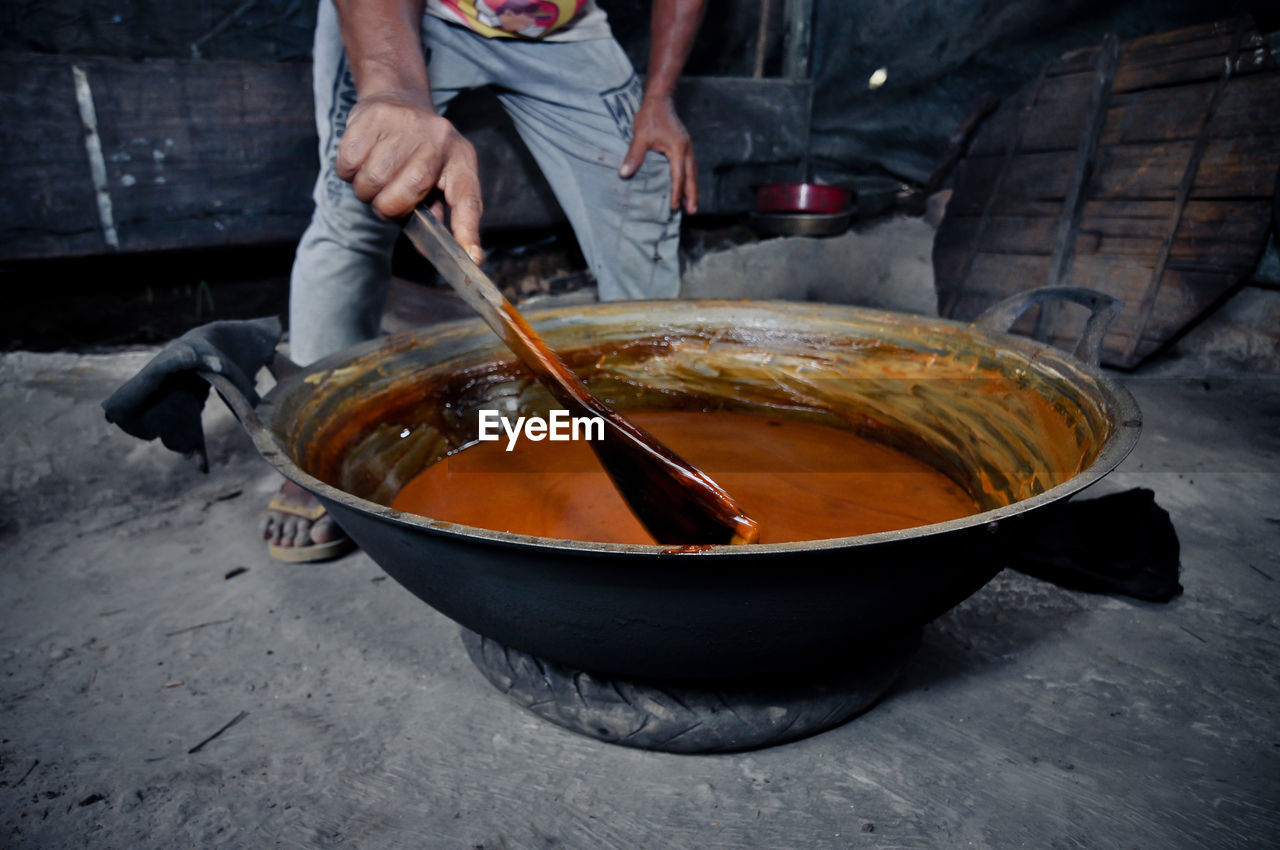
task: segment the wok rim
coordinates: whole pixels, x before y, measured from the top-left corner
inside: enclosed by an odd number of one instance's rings
[[[756,558],[777,557],[815,551],[854,550],[869,546],[927,538],[986,527],[991,531],[1001,522],[1074,495],[1111,473],[1136,446],[1142,427],[1141,411],[1131,393],[1119,382],[1059,348],[1009,333],[1000,333],[955,320],[837,304],[748,299],[678,299],[674,301],[622,301],[609,304],[643,309],[646,304],[711,308],[818,308],[882,319],[895,324],[905,320],[950,328],[976,335],[1025,356],[1027,361],[1056,362],[1095,381],[1105,401],[1116,409],[1114,430],[1090,465],[1063,482],[1036,495],[1008,505],[941,522],[895,530],[835,538],[746,545],[718,544],[686,548],[670,544],[624,544],[542,537],[461,525],[399,510],[354,495],[321,481],[298,467],[267,426],[248,428],[257,449],[281,474],[325,500],[416,530],[482,544],[578,555],[615,555],[630,558],[693,556],[701,558]],[[267,420],[275,410],[275,400],[293,391],[311,375],[340,368],[352,360],[409,337],[480,327],[488,331],[478,317],[443,322],[400,334],[376,338],[325,357],[277,383],[254,411]],[[524,315],[535,328],[541,322],[601,305],[578,305],[526,311]]]

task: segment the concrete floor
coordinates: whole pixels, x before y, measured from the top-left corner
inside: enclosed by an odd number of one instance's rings
[[[362,553],[325,565],[286,566],[268,559],[254,527],[276,480],[219,404],[207,408],[213,472],[204,477],[157,445],[136,442],[104,423],[98,403],[150,353],[138,351],[86,356],[14,354],[0,356],[0,824],[2,846],[123,848],[312,846],[441,848],[1264,847],[1280,843],[1280,546],[1280,377],[1123,375],[1145,412],[1146,426],[1139,448],[1096,492],[1147,486],[1171,514],[1182,541],[1184,596],[1166,606],[1071,592],[1009,571],[927,629],[922,649],[898,688],[871,712],[834,731],[771,750],[723,756],[680,756],[634,751],[586,739],[543,722],[507,701],[469,664],[453,624],[395,585]],[[238,722],[193,754],[195,746],[237,717]]]

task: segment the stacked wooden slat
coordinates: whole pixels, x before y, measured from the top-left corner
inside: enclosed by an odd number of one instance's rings
[[[1051,65],[984,125],[957,171],[954,193],[933,250],[941,312],[968,320],[999,299],[1024,289],[1059,284],[1090,287],[1119,297],[1127,304],[1106,338],[1103,362],[1129,368],[1160,347],[1224,296],[1256,266],[1270,226],[1270,210],[1280,165],[1280,73],[1262,38],[1246,19],[1203,26],[1140,39],[1108,54],[1108,45],[1069,54]],[[1085,316],[1077,311],[1028,317],[1019,328],[1063,344],[1076,337]]]

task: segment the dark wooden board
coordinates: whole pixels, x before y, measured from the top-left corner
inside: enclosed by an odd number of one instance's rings
[[[1171,252],[1172,264],[1195,265],[1244,275],[1256,265],[1258,246],[1267,234],[1269,206],[1265,200],[1230,205],[1211,201],[1191,201],[1180,221]],[[1075,256],[1105,255],[1155,260],[1173,209],[1173,201],[1109,202],[1087,202],[1079,225]],[[992,215],[982,244],[986,253],[1048,255],[1052,252],[1056,215]],[[956,217],[939,237],[943,255],[955,253],[949,249],[970,244],[977,233],[979,218],[975,216]]]
[[[4,55],[0,59],[0,90],[9,114],[23,117],[6,122],[0,133],[0,155],[17,163],[25,185],[0,189],[0,259],[87,254],[109,250],[95,197],[83,127],[74,89],[72,66],[82,69],[91,89],[112,216],[121,252],[295,239],[309,216],[309,184],[315,179],[315,136],[310,106],[299,95],[309,90],[309,67],[298,64],[156,60],[139,63],[112,59]],[[39,195],[27,188],[35,184],[45,189]]]
[[[1187,164],[1194,142],[1187,140],[1164,143],[1107,145],[1100,152],[1091,197],[1100,200],[1157,200],[1174,198],[1177,188],[1176,178]],[[1280,163],[1280,132],[1211,139],[1192,188],[1192,198],[1269,198]],[[1014,159],[1004,183],[1004,193],[994,202],[993,213],[1027,200],[1052,200],[1064,198],[1074,159],[1073,151],[1051,151],[1023,154]],[[956,175],[955,212],[963,214],[979,213],[985,200],[983,190],[990,185],[1002,167],[1002,157],[989,156],[969,158]]]
[[[1142,39],[1122,47],[1102,144],[1194,138],[1198,118],[1196,94],[1208,98],[1222,74],[1226,55],[1236,36],[1232,21]],[[1092,84],[1097,48],[1076,51],[1046,68],[1043,83],[1036,89],[1035,102],[1019,151],[1074,150],[1080,115]],[[1275,111],[1252,107],[1277,96],[1276,62],[1258,33],[1246,31],[1220,109],[1223,134],[1273,131],[1277,123]],[[1010,99],[1010,108],[1000,110],[978,132],[969,151],[975,155],[995,155],[1005,152],[1002,142],[1014,137],[1031,86]],[[1199,86],[1198,90],[1183,91],[1186,86]]]
[[[1200,83],[1112,95],[1100,145],[1135,144],[1168,141],[1189,141],[1195,138],[1199,121],[1216,85],[1215,80]],[[1233,79],[1223,93],[1216,122],[1221,128],[1214,137],[1224,138],[1230,135],[1280,135],[1280,110],[1259,108],[1259,104],[1280,102],[1280,74],[1258,73]],[[1074,146],[1080,111],[1087,96],[1087,87],[1082,84],[1069,87],[1054,86],[1054,80],[1047,80],[1019,150],[1027,152],[1070,151]],[[987,122],[970,147],[970,156],[1001,156],[1019,117],[1015,110],[1002,110]]]
[[[131,61],[111,58],[0,54],[0,106],[10,118],[0,125],[0,156],[10,165],[0,193],[0,260],[97,254],[112,251],[100,213],[71,66],[83,70],[96,114],[106,189],[119,252],[290,241],[298,238],[310,217],[317,158],[309,64],[182,60]],[[750,209],[754,182],[796,178],[807,143],[808,82],[774,79],[689,78],[682,81],[676,98],[698,152],[701,210],[715,214]],[[478,94],[458,103],[459,122],[478,149],[486,202],[486,228],[534,227],[556,222],[563,217],[545,181],[494,98]]]
[[[1230,49],[1234,33],[1235,20],[1225,20],[1166,32],[1144,37],[1125,44],[1121,57],[1122,64],[1132,67],[1144,67],[1161,66],[1208,57],[1221,57]],[[1096,46],[1072,51],[1047,66],[1047,76],[1054,77],[1086,71],[1093,66]],[[1270,59],[1251,55],[1252,48],[1263,46],[1263,38],[1255,31],[1245,43],[1246,51],[1243,69],[1256,63],[1259,67],[1268,66]]]
[[[28,92],[14,84],[6,66],[0,63],[0,108],[7,117],[0,130],[0,157],[5,163],[4,187],[0,191],[0,221],[4,223],[0,245],[11,240],[24,240],[40,251],[69,240],[79,244],[94,240],[101,244],[99,216],[70,69],[64,64],[34,64],[25,67]]]
[[[1155,351],[1186,325],[1185,315],[1197,316],[1214,304],[1231,288],[1239,276],[1221,272],[1184,270],[1171,266],[1166,269],[1150,320],[1140,327],[1133,305],[1139,302],[1150,284],[1153,264],[1126,258],[1075,257],[1069,284],[1106,292],[1126,301],[1127,308],[1113,323],[1104,343],[1103,361],[1118,365],[1135,351],[1138,360]],[[1048,273],[1050,258],[1046,255],[1000,255],[980,253],[974,258],[972,276],[982,285],[963,290],[952,313],[955,318],[973,319],[992,303],[1014,292],[1027,288],[1027,280],[1043,280]],[[1085,312],[1074,308],[1062,310],[1047,342],[1071,348],[1083,328]],[[1029,334],[1035,318],[1031,313],[1014,329]]]
[[[1198,56],[1165,64],[1151,63],[1122,65],[1121,72],[1117,74],[1114,92],[1121,93],[1156,86],[1183,85],[1218,78],[1222,74],[1225,55],[1225,51],[1212,55]],[[1253,45],[1246,45],[1244,50],[1233,64],[1233,73],[1242,75],[1258,71],[1273,71],[1276,66],[1268,51],[1263,47],[1259,37],[1255,37]]]
[[[1280,122],[1273,105],[1280,101],[1280,73],[1257,33],[1228,22],[1150,37],[1123,47],[1100,134],[1082,203],[1075,211],[1060,282],[1104,291],[1124,300],[1127,307],[1114,323],[1104,346],[1104,362],[1130,367],[1161,346],[1216,303],[1256,266],[1270,226],[1269,212],[1280,168]],[[1062,252],[1064,205],[1075,195],[1070,180],[1080,173],[1076,159],[1099,51],[1076,51],[1046,68],[1042,79],[1025,87],[986,124],[956,171],[955,191],[935,244],[934,260],[940,305],[948,316],[970,319],[1000,298],[1055,279],[1053,258]],[[1042,329],[1053,342],[1069,342],[1079,332],[1084,318],[1079,310],[1065,310]],[[1034,315],[1019,324],[1024,331],[1036,325]]]

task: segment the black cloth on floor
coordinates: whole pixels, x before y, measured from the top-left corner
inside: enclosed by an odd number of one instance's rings
[[[103,404],[107,419],[131,435],[146,440],[158,437],[166,447],[194,459],[202,471],[208,472],[208,463],[200,415],[209,392],[209,384],[196,373],[203,371],[217,373],[229,379],[252,404],[258,403],[254,376],[272,357],[282,333],[280,320],[275,316],[250,320],[213,322],[191,330],[169,343],[135,376],[114,392]]]
[[[1122,594],[1146,601],[1166,602],[1181,594],[1180,573],[1180,545],[1168,513],[1155,503],[1153,490],[1137,488],[1093,499],[1067,502],[1028,514],[1018,527],[1018,537],[1011,549],[1009,567],[1069,589],[1093,592]]]

